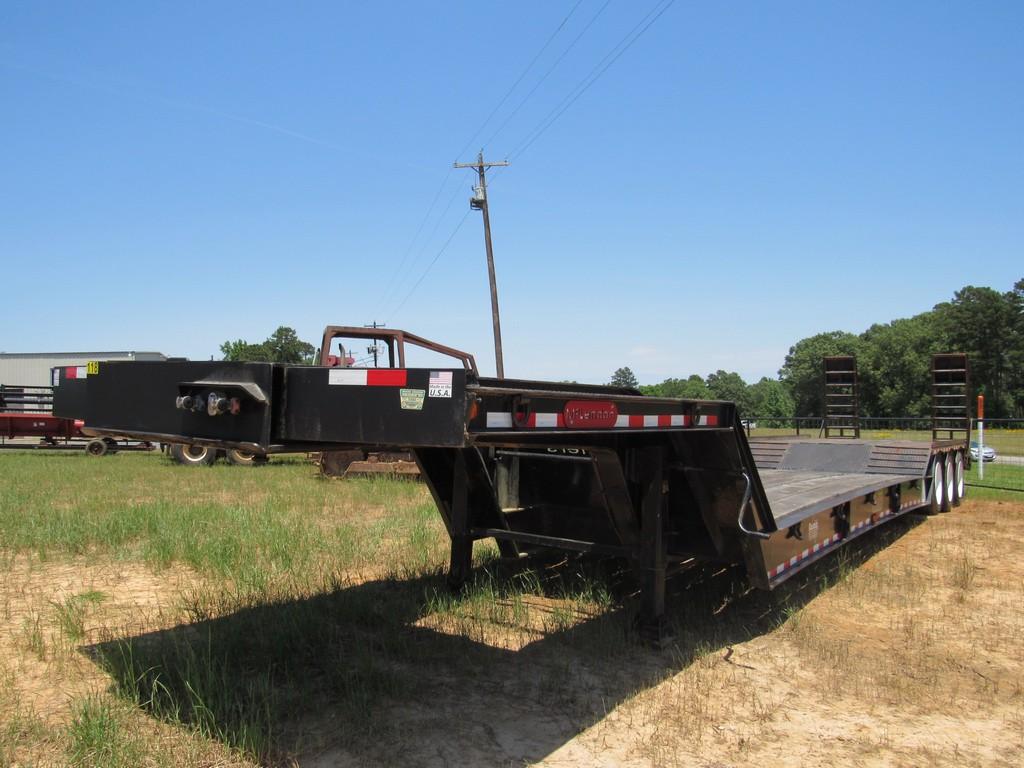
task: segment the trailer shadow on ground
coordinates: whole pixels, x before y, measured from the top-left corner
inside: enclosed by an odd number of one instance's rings
[[[118,638],[81,649],[110,675],[113,688],[155,718],[195,729],[271,764],[310,766],[341,764],[389,765],[525,764],[539,761],[606,716],[624,700],[682,670],[701,654],[714,653],[772,630],[841,577],[914,528],[923,518],[907,516],[855,541],[832,556],[798,574],[774,594],[749,590],[739,568],[699,567],[679,574],[669,581],[669,604],[674,640],[658,651],[641,644],[631,626],[635,600],[627,578],[610,577],[618,595],[614,608],[561,629],[556,621],[526,637],[519,628],[470,619],[433,627],[426,619],[445,588],[442,574],[409,579],[381,580],[337,588],[299,600],[256,602],[210,619],[198,614],[195,622],[155,632]],[[543,580],[564,594],[581,570],[579,561],[564,561]],[[494,575],[498,582],[519,579],[519,569]]]

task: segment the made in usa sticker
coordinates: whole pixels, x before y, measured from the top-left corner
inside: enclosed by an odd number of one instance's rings
[[[428,384],[429,388],[428,396],[434,398],[452,398],[452,385],[453,375],[451,371],[431,371]]]

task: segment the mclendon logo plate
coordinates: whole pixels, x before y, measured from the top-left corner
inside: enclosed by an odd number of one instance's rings
[[[564,407],[563,414],[565,427],[579,429],[614,428],[619,415],[616,403],[609,401],[586,401],[568,401]]]

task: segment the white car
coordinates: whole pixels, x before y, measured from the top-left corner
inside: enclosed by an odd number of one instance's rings
[[[973,461],[978,461],[980,457],[979,453],[985,462],[990,462],[995,460],[997,455],[995,450],[989,446],[980,447],[977,441],[971,441],[970,446],[970,454]]]

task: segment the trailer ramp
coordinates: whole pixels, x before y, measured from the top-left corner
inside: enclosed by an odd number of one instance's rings
[[[899,515],[913,511],[941,511],[957,504],[963,494],[963,446],[959,443],[935,443],[916,441],[894,441],[767,438],[751,440],[751,448],[779,531],[761,543],[761,561],[750,575],[756,586],[771,589],[843,543]],[[955,479],[959,467],[960,483]]]

